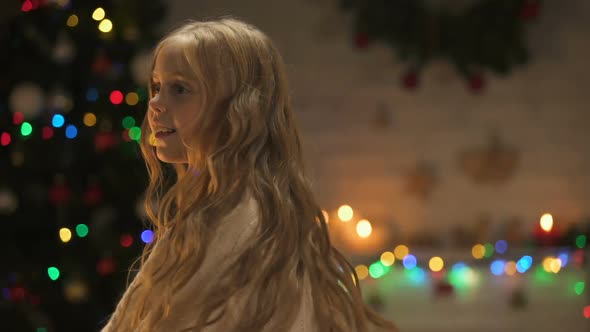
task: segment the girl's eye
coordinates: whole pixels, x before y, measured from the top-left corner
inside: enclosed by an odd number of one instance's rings
[[[151,86],[151,92],[153,96],[159,93],[160,91],[160,85],[158,84],[152,83]]]
[[[173,91],[177,94],[183,94],[187,92],[187,89],[183,86],[179,84],[173,84]]]

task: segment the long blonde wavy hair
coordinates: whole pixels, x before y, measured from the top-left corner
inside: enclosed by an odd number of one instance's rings
[[[295,267],[299,274],[307,273],[311,284],[315,319],[320,331],[348,332],[353,331],[365,332],[376,326],[388,331],[396,331],[395,325],[381,317],[363,302],[358,277],[353,267],[331,243],[325,218],[313,194],[305,174],[300,140],[292,110],[284,65],[281,56],[269,38],[253,26],[231,17],[224,17],[213,20],[188,22],[164,37],[154,50],[154,61],[163,46],[172,45],[179,48],[188,73],[193,76],[203,97],[200,111],[195,113],[194,131],[185,140],[188,163],[164,167],[157,158],[149,139],[151,132],[145,116],[142,126],[141,150],[146,162],[150,180],[146,195],[145,206],[155,234],[155,241],[145,247],[141,260],[142,286],[135,287],[132,301],[122,304],[127,319],[111,317],[112,330],[121,331],[150,329],[166,318],[168,306],[173,295],[198,269],[206,254],[206,249],[217,221],[235,208],[247,190],[259,205],[260,232],[249,240],[231,267],[221,273],[215,287],[203,296],[207,299],[204,305],[194,308],[196,320],[192,330],[197,331],[212,322],[210,318],[243,284],[257,289],[246,302],[258,304],[244,310],[238,323],[239,331],[261,331],[271,321],[292,322],[300,305],[301,297],[296,282],[288,275]],[[167,263],[149,268],[144,264],[154,244],[165,234],[173,245],[161,249]],[[144,306],[149,297],[150,309]]]

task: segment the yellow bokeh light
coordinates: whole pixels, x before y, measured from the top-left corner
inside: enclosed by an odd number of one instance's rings
[[[540,219],[540,225],[543,230],[547,232],[550,232],[553,227],[553,218],[551,214],[547,213],[544,213]]]
[[[395,257],[399,260],[403,259],[403,258],[409,254],[409,249],[407,246],[403,245],[399,245],[395,247],[394,252]]]
[[[66,243],[70,241],[72,237],[72,235],[71,231],[67,228],[61,228],[59,231],[59,236],[62,242]]]
[[[101,21],[105,16],[105,10],[100,7],[99,7],[95,9],[92,15],[92,18],[97,21]]]
[[[554,257],[549,256],[545,258],[544,258],[542,263],[543,269],[547,272],[552,272],[551,268],[551,264],[554,258]]]
[[[322,213],[326,223],[330,222],[329,221],[329,215],[327,211],[326,210],[322,210]]]
[[[104,19],[99,23],[99,27],[98,28],[101,32],[106,33],[110,32],[111,31],[113,27],[112,22],[108,19]]]
[[[433,257],[432,257],[429,262],[429,267],[432,271],[437,272],[441,271],[442,270],[444,266],[444,262],[442,258],[437,256]]]
[[[357,265],[355,268],[355,272],[356,272],[359,279],[360,280],[364,280],[369,275],[369,271],[367,266],[360,264],[362,265]]]
[[[69,4],[70,0],[56,0],[57,5],[63,8],[67,6]]]
[[[481,259],[484,257],[485,253],[485,246],[481,244],[477,244],[472,247],[472,256],[476,259]]]
[[[387,251],[383,253],[382,254],[380,258],[381,262],[384,266],[389,266],[393,265],[395,261],[395,257],[393,253],[389,251]]]
[[[353,210],[350,206],[346,205],[342,205],[338,210],[338,217],[339,217],[341,221],[346,222],[350,221],[353,217]]]
[[[368,220],[364,219],[358,222],[356,226],[356,230],[358,235],[363,238],[366,238],[370,236],[372,232],[372,228],[371,224]]]
[[[79,20],[77,16],[78,15],[73,14],[69,16],[66,22],[67,26],[72,27],[78,26]]]
[[[517,266],[515,261],[510,261],[506,263],[505,267],[505,271],[506,275],[511,276],[515,275],[517,271]]]
[[[558,273],[560,270],[562,266],[562,264],[561,259],[557,258],[555,258],[551,260],[550,265],[550,271],[554,273]]]
[[[92,113],[86,113],[83,118],[83,122],[87,127],[91,127],[95,125],[97,121],[97,120],[96,116]]]
[[[137,93],[133,92],[127,93],[125,100],[128,105],[133,106],[137,104],[139,100]]]

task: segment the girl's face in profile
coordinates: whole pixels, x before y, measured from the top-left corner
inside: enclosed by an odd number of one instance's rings
[[[191,137],[185,132],[189,127],[199,110],[200,100],[197,93],[197,84],[193,79],[189,79],[187,69],[182,63],[182,56],[180,47],[173,45],[167,45],[160,50],[156,57],[150,84],[152,97],[149,102],[148,113],[148,120],[150,128],[155,138],[152,142],[156,147],[156,154],[159,160],[169,163],[187,163],[186,148],[181,141],[181,137]]]

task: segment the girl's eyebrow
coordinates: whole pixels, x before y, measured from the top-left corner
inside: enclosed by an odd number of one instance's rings
[[[169,80],[178,80],[183,82],[190,83],[191,81],[187,76],[182,73],[178,71],[174,71],[176,72],[168,73],[168,74]],[[160,76],[156,72],[152,72],[150,76],[150,81],[154,81],[154,77]]]

